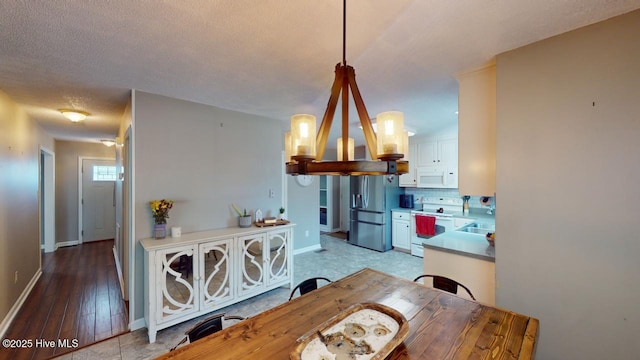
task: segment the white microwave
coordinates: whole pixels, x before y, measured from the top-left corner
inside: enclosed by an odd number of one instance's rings
[[[423,167],[418,167],[416,172],[417,182],[417,188],[457,188],[458,184],[457,169],[444,166],[427,166]]]

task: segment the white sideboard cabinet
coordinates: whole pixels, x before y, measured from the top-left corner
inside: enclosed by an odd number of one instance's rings
[[[184,234],[179,238],[153,239],[142,239],[141,243],[144,249],[145,283],[145,318],[150,343],[155,342],[157,331],[246,299],[280,286],[293,287],[293,224],[273,227],[229,228]]]

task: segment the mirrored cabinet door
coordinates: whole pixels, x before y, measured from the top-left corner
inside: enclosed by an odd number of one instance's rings
[[[157,263],[160,267],[160,286],[156,287],[157,294],[156,299],[160,302],[157,307],[158,317],[164,321],[182,316],[189,313],[197,311],[197,296],[198,289],[194,279],[194,271],[196,268],[194,263],[195,245],[157,251]]]
[[[271,284],[280,281],[285,280],[289,278],[289,266],[292,266],[288,262],[290,247],[290,231],[286,229],[281,231],[275,231],[268,233],[269,254],[268,258],[269,260],[267,264],[268,284]]]
[[[231,255],[232,239],[226,239],[199,245],[199,259],[201,290],[201,303],[204,308],[215,307],[233,299],[234,293],[232,283],[233,283],[232,262],[230,259]]]
[[[265,256],[265,234],[258,234],[250,236],[244,236],[239,238],[240,254],[241,258],[240,265],[240,278],[239,296],[259,290],[265,286],[265,273],[264,268]]]

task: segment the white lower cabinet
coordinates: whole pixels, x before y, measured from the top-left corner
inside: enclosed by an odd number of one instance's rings
[[[145,252],[145,320],[147,325],[150,343],[155,342],[157,331],[246,299],[277,287],[285,285],[292,287],[293,225],[265,228],[233,228],[186,234],[181,237],[161,240],[151,239],[140,240]]]
[[[200,291],[200,303],[203,309],[209,309],[218,308],[233,300],[235,296],[234,281],[234,271],[231,271],[232,262],[231,259],[233,239],[225,239],[221,240],[199,244],[199,273],[203,274],[200,279],[202,287]]]
[[[196,257],[196,252],[197,246],[193,245],[188,245],[157,251],[155,252],[156,284],[150,292],[156,295],[152,298],[158,299],[153,316],[160,322],[165,322],[186,316],[199,310],[198,301],[199,290],[196,274],[193,273]]]
[[[395,249],[410,250],[411,246],[410,214],[409,212],[392,211],[392,245]]]
[[[238,272],[240,276],[238,295],[241,296],[264,292],[264,289],[273,285],[285,283],[289,280],[289,263],[287,257],[287,253],[292,251],[288,248],[288,232],[271,231],[267,233],[239,237],[239,253],[241,256]]]

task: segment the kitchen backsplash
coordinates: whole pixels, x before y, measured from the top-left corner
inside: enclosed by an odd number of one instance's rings
[[[414,202],[425,197],[453,197],[460,198],[461,196],[458,191],[458,189],[435,189],[413,188],[405,188],[405,194],[414,194]],[[488,209],[488,207],[481,205],[479,196],[471,196],[469,202],[469,206],[472,208]],[[495,197],[491,199],[494,208],[494,210],[496,206]]]

